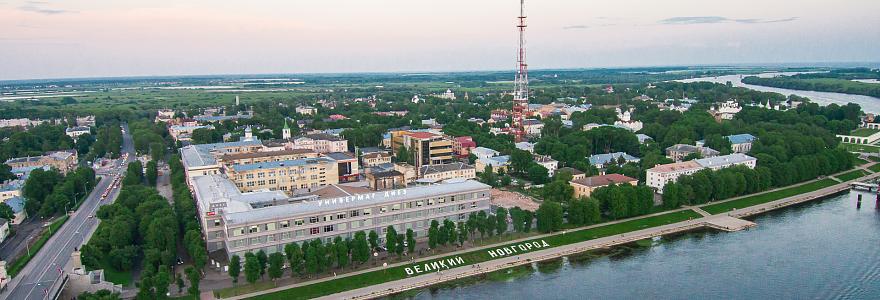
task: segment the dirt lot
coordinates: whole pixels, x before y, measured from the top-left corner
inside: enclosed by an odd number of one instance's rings
[[[497,206],[508,208],[516,207],[517,206],[525,210],[536,211],[540,204],[527,196],[515,192],[499,190],[500,189],[491,189],[491,195],[492,199],[490,204]]]

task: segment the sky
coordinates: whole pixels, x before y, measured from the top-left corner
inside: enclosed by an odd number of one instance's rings
[[[517,43],[516,18],[520,11],[517,0],[249,0],[177,0],[173,1],[137,0],[94,0],[36,1],[0,0],[0,80],[81,77],[292,73],[469,71],[474,70],[514,70]],[[581,0],[527,0],[527,58],[530,69],[740,64],[848,62],[880,62],[880,0],[727,0],[625,0],[603,1]]]

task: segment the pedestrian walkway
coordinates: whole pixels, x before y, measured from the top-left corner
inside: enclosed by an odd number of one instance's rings
[[[689,208],[694,211],[705,217],[710,216],[712,215],[699,207],[693,206],[686,206],[684,207]]]
[[[757,226],[757,224],[753,222],[724,215],[722,215],[717,218],[707,218],[705,223],[707,227],[711,227],[712,228],[729,232],[733,232]]]

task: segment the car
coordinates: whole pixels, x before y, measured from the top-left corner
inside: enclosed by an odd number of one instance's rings
[[[95,217],[95,215],[89,215],[88,218],[90,219]]]
[[[179,257],[176,259],[177,265],[182,265],[183,263],[183,262],[182,258]]]

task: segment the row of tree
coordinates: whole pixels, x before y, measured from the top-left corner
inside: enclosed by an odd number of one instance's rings
[[[22,193],[26,200],[25,208],[29,215],[39,215],[43,217],[48,217],[74,209],[79,202],[92,190],[96,183],[95,171],[90,168],[86,167],[79,167],[65,176],[53,168],[47,171],[40,169],[33,170],[25,182]]]

